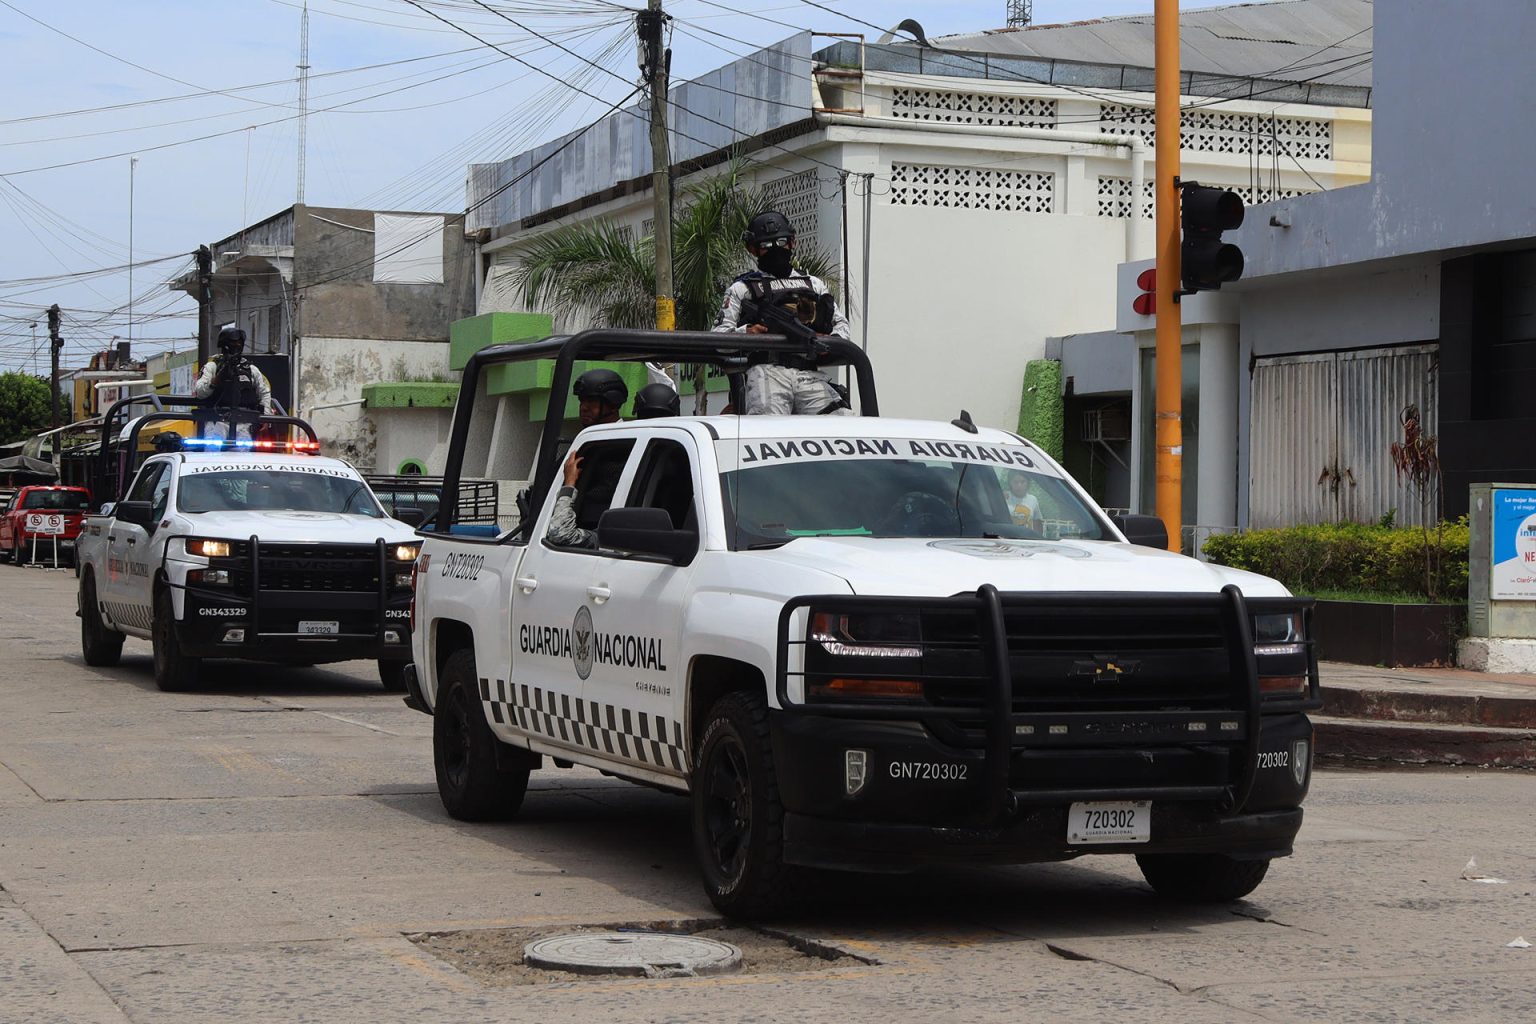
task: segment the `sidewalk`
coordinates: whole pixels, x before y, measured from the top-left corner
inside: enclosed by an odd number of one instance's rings
[[[1324,759],[1477,765],[1536,769],[1536,675],[1490,674],[1457,669],[1421,668],[1396,669],[1327,662],[1319,666],[1324,709],[1312,717],[1317,729],[1318,754]]]

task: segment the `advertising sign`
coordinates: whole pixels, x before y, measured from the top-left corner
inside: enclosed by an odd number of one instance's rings
[[[1536,600],[1536,490],[1494,490],[1492,494],[1492,547],[1491,598],[1495,600]]]

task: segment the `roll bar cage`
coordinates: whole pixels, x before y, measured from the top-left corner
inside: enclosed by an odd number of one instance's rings
[[[430,530],[446,534],[457,519],[458,485],[480,375],[490,366],[552,358],[555,363],[549,387],[551,397],[541,434],[530,499],[533,508],[541,507],[558,469],[558,441],[565,395],[570,393],[574,363],[578,360],[617,362],[671,362],[703,364],[734,374],[743,373],[761,353],[806,357],[808,348],[803,341],[773,334],[596,329],[527,343],[506,343],[486,347],[471,355],[463,371],[458,401],[455,408],[440,511]],[[878,416],[878,404],[872,367],[866,353],[851,341],[825,336],[818,339],[817,364],[824,366],[849,365],[854,371],[861,415]],[[733,402],[741,400],[733,383]]]
[[[138,469],[139,438],[145,427],[155,424],[190,419],[196,422],[216,419],[228,423],[249,423],[252,427],[297,428],[318,445],[318,437],[310,423],[293,416],[260,414],[247,410],[216,405],[213,400],[186,396],[148,394],[129,396],[115,402],[101,418],[100,443],[90,489],[98,507],[105,502],[120,500],[126,483]],[[154,411],[131,418],[128,411],[133,405],[152,405]],[[190,408],[190,412],[171,411],[167,406],[182,406]],[[211,414],[203,410],[217,410]]]

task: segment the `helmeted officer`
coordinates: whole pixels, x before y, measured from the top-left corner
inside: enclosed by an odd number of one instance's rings
[[[768,333],[769,329],[754,313],[765,305],[785,306],[820,334],[849,339],[849,324],[823,280],[795,269],[791,260],[797,233],[785,214],[772,209],[753,217],[741,238],[759,268],[739,276],[728,288],[713,331],[724,332]],[[822,372],[810,356],[783,354],[756,360],[746,373],[745,412],[774,414],[847,412],[847,403],[826,373]]]
[[[217,340],[218,354],[206,364],[192,390],[193,397],[213,399],[213,405],[219,408],[243,410],[261,415],[273,412],[270,384],[265,377],[243,354],[246,336],[242,329],[230,324],[220,330]],[[208,425],[207,434],[221,438],[226,436],[227,424],[216,421]],[[251,433],[250,422],[237,423],[237,437],[249,440]]]

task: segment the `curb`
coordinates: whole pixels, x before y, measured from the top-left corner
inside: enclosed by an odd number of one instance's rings
[[[1536,770],[1536,728],[1498,728],[1479,725],[1386,721],[1367,721],[1337,717],[1313,716],[1317,756],[1327,759],[1389,761],[1409,763],[1487,766]]]
[[[1508,729],[1536,729],[1536,699],[1441,692],[1436,693],[1396,690],[1378,690],[1324,685],[1320,690],[1328,717],[1366,719],[1376,721],[1466,725]]]

